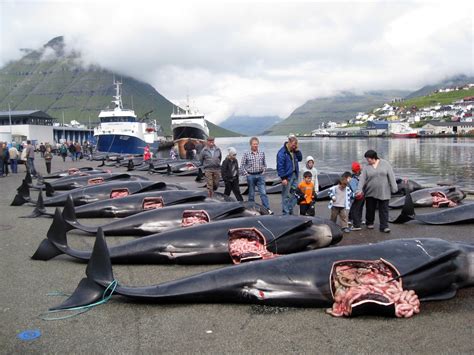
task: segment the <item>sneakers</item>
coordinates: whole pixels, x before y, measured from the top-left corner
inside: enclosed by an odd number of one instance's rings
[[[381,232],[388,233],[392,232],[391,231],[390,228],[387,227],[383,229],[382,228]]]
[[[273,215],[274,213],[272,210],[268,209],[268,215]]]
[[[345,233],[349,233],[351,230],[348,228],[344,228],[343,231]]]
[[[374,225],[372,224],[367,224],[367,229],[374,229]]]
[[[363,228],[359,227],[352,226],[351,229],[351,231],[358,231],[363,230],[361,229]]]

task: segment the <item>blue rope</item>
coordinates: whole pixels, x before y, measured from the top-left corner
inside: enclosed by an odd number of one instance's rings
[[[40,314],[39,318],[46,321],[61,320],[71,318],[79,315],[86,312],[99,305],[107,303],[112,296],[116,289],[118,285],[118,280],[113,280],[107,287],[103,292],[102,299],[96,302],[87,305],[58,310],[54,310],[46,312],[47,313]],[[77,311],[76,313],[67,315],[60,317],[47,317],[48,314],[58,313],[65,312],[71,312],[73,311]],[[48,295],[57,296],[61,295],[61,292],[53,292]],[[66,295],[67,294],[62,294],[62,295]]]

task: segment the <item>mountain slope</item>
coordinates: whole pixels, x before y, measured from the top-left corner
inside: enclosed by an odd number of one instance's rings
[[[344,92],[337,96],[325,98],[319,98],[308,101],[291,113],[288,118],[272,127],[263,133],[273,135],[285,135],[289,133],[307,133],[319,127],[322,122],[334,121],[337,122],[348,120],[355,117],[358,112],[365,112],[386,102],[389,102],[395,98],[400,98],[405,96],[410,92],[402,90],[394,90],[390,91],[375,91],[366,93],[362,95],[357,95],[350,92]]]
[[[470,83],[474,83],[474,77],[470,76],[462,75],[456,75],[458,76],[451,77],[433,85],[429,85],[425,86],[418,90],[409,94],[405,99],[409,99],[417,97],[425,96],[429,95],[435,91],[442,88],[446,88],[458,86],[462,86]]]
[[[113,80],[114,76],[122,81],[122,98],[124,107],[134,109],[139,118],[149,111],[153,111],[148,117],[156,120],[162,126],[165,133],[169,135],[171,131],[170,125],[171,121],[170,116],[173,110],[173,104],[148,84],[101,68],[95,67],[83,68],[80,63],[80,54],[76,53],[65,54],[63,37],[58,37],[49,41],[42,49],[30,51],[20,60],[9,63],[4,67],[0,69],[0,110],[7,110],[9,102],[12,110],[19,110],[38,109],[46,112],[61,122],[64,115],[66,121],[76,120],[83,123],[91,122],[96,123],[99,112],[110,104],[114,91]],[[210,135],[221,136],[237,136],[235,132],[228,131],[209,122]]]
[[[220,126],[229,130],[250,136],[259,134],[263,132],[270,127],[282,121],[282,118],[275,116],[236,116],[232,115],[224,121],[220,123]]]

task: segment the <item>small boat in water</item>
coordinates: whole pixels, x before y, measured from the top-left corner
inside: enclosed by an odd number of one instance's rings
[[[407,124],[405,125],[399,125],[398,127],[391,131],[391,136],[394,138],[417,138],[419,135],[418,131],[412,128]]]
[[[145,146],[148,144],[153,151],[157,151],[159,143],[158,128],[156,121],[144,120],[139,120],[135,114],[134,110],[124,109],[122,104],[120,82],[114,81],[116,93],[112,99],[113,108],[108,108],[100,112],[99,116],[100,122],[99,126],[94,129],[94,136],[97,141],[97,151],[103,153],[136,154],[143,154]]]
[[[186,152],[184,146],[189,139],[196,145],[199,143],[204,145],[209,135],[209,129],[203,114],[200,113],[196,110],[191,109],[188,102],[185,109],[176,106],[176,112],[171,113],[171,126],[174,144],[177,148],[180,157],[184,159],[186,156]]]

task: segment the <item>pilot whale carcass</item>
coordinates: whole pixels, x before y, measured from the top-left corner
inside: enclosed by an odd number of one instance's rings
[[[89,187],[79,188],[53,196],[43,200],[44,206],[64,206],[68,196],[72,197],[75,205],[81,205],[97,201],[127,196],[133,194],[142,192],[167,189],[170,186],[163,182],[143,181],[125,181],[121,182],[112,182],[104,184],[88,186]],[[18,206],[28,202],[33,203],[37,203],[29,198],[29,189],[25,189],[18,192],[11,204],[13,206]]]
[[[130,216],[141,212],[164,207],[187,203],[197,202],[205,200],[209,202],[213,201],[217,202],[217,200],[209,199],[207,192],[191,190],[158,190],[156,191],[144,192],[118,198],[103,200],[75,207],[72,199],[67,199],[63,213],[74,213],[75,217],[80,218],[106,218],[110,217],[119,218]],[[53,217],[55,212],[48,212],[44,205],[41,192],[40,192],[36,206],[33,212],[29,215],[21,218],[33,218],[41,216]],[[72,208],[73,212],[70,212]]]
[[[285,254],[299,252],[327,246],[339,242],[342,238],[341,228],[331,221],[315,217],[291,216],[277,216],[268,215],[262,216],[237,218],[168,231],[144,237],[115,246],[110,246],[110,257],[114,263],[199,264],[219,264],[269,258],[279,254]],[[68,246],[66,233],[67,229],[62,220],[61,214],[57,208],[55,218],[47,234],[47,239],[42,241],[32,258],[36,260],[48,260],[60,254],[66,254],[82,260],[90,259],[91,252],[75,250]]]
[[[457,203],[463,200],[467,196],[464,192],[457,187],[453,186],[438,186],[440,187],[429,188],[418,190],[410,193],[413,203],[415,207],[431,207],[436,199],[438,193],[443,194],[450,200]],[[394,209],[403,207],[405,203],[405,196],[390,201],[389,207]]]
[[[103,234],[99,231],[86,272],[86,277],[81,280],[76,290],[66,301],[51,310],[56,310],[88,305],[103,299],[106,289],[112,285],[115,294],[137,301],[159,303],[179,303],[220,302],[250,303],[275,306],[333,307],[327,311],[334,315],[356,315],[368,313],[409,317],[419,312],[420,301],[443,300],[454,297],[459,288],[474,286],[474,244],[448,242],[440,239],[403,239],[386,241],[374,244],[328,248],[282,256],[275,258],[231,266],[152,286],[144,287],[125,286],[114,278],[108,249]]]
[[[150,209],[131,216],[116,220],[104,225],[98,226],[85,226],[77,221],[72,202],[67,203],[63,211],[62,216],[68,226],[67,230],[78,229],[92,234],[96,234],[99,227],[102,229],[105,235],[111,235],[140,236],[153,234],[176,228],[187,227],[197,224],[210,223],[220,220],[248,216],[254,216],[262,214],[268,214],[268,210],[261,206],[253,203],[230,202],[224,203],[204,202],[180,204],[167,207]]]
[[[441,209],[435,212],[430,213],[418,214],[415,213],[414,204],[410,194],[407,194],[405,198],[405,204],[400,214],[397,218],[390,220],[391,223],[398,224],[407,222],[411,220],[416,220],[426,224],[437,225],[462,224],[474,223],[474,203],[465,203],[455,207]]]

